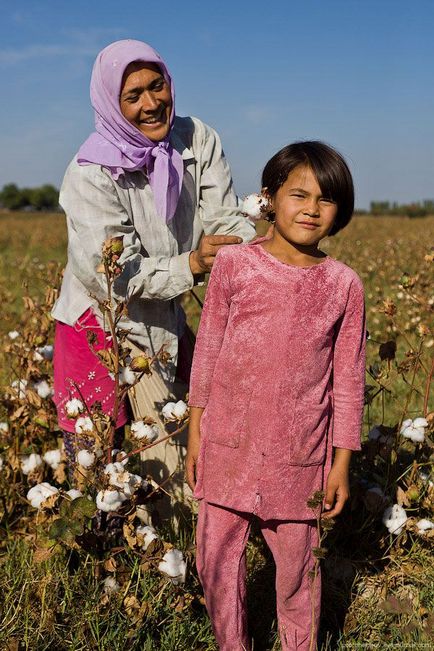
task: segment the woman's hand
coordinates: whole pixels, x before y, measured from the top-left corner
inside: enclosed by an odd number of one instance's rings
[[[244,240],[237,236],[213,235],[206,235],[201,238],[199,247],[196,251],[192,251],[189,258],[190,268],[193,275],[196,275],[210,272],[217,252],[222,246],[233,244],[239,244]]]
[[[344,448],[336,448],[334,462],[327,478],[326,491],[324,501],[324,507],[326,512],[322,514],[322,518],[330,519],[340,514],[344,506],[350,495],[349,486],[349,468],[352,451]]]
[[[196,484],[196,467],[199,454],[200,444],[200,420],[203,412],[203,408],[195,407],[190,407],[189,429],[188,438],[187,453],[185,463],[185,478],[191,490],[194,491]]]

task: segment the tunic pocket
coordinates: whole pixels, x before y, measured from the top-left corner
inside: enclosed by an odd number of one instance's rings
[[[224,384],[220,381],[213,380],[213,388],[207,405],[202,415],[201,425],[208,441],[234,448],[239,446],[241,436],[245,428],[245,418],[250,398],[251,392],[247,395],[239,390]]]
[[[290,438],[290,457],[289,461],[290,465],[303,466],[319,465],[324,462],[326,454],[328,434],[331,420],[331,396],[328,396],[326,401],[321,404],[315,404],[298,399],[295,406],[295,415],[292,434]]]

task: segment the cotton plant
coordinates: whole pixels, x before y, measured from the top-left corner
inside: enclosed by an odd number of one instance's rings
[[[94,432],[94,424],[92,420],[89,416],[81,416],[83,417],[78,417],[75,423],[75,432],[79,435]]]
[[[159,571],[167,575],[175,585],[185,582],[186,574],[186,563],[180,550],[176,549],[171,549],[165,553],[162,560],[158,566]]]
[[[389,506],[384,512],[382,521],[391,534],[398,535],[401,533],[408,519],[407,514],[403,507],[397,504],[392,505],[394,506]]]
[[[84,412],[85,407],[82,401],[76,398],[73,398],[65,403],[65,410],[68,417],[72,419],[78,418],[80,414]]]
[[[140,476],[127,471],[121,462],[115,462],[106,465],[104,472],[108,477],[109,485],[120,489],[124,495],[130,497],[137,492],[137,490],[147,483],[145,479],[144,481]]]
[[[70,489],[65,492],[65,493],[71,500],[71,501],[78,498],[83,496],[83,494],[80,490],[76,489]]]
[[[143,420],[132,422],[131,427],[131,433],[132,437],[136,439],[141,441],[146,440],[150,443],[157,439],[159,435],[160,431],[157,425],[152,423],[152,424],[145,423]]]
[[[122,491],[107,489],[98,492],[96,499],[96,505],[99,510],[106,512],[112,512],[117,511],[128,498]]]
[[[49,450],[44,453],[43,458],[46,464],[50,466],[53,470],[57,470],[62,460],[62,454],[60,449],[56,448],[56,449]]]
[[[415,419],[407,419],[403,421],[400,431],[400,433],[404,438],[408,438],[414,443],[423,443],[425,436],[425,430],[429,424],[427,420],[423,417],[419,417]]]
[[[138,526],[136,529],[136,535],[143,537],[143,542],[142,549],[146,550],[153,541],[160,539],[154,527],[150,525],[144,526]]]
[[[14,330],[8,332],[8,337],[13,341],[19,337],[20,337],[20,333],[18,331]]]
[[[119,376],[119,381],[121,386],[126,385],[132,385],[136,383],[137,377],[136,373],[128,366],[120,367]]]
[[[167,420],[179,420],[185,417],[188,411],[188,406],[182,399],[177,402],[170,402],[166,403],[162,409],[162,413],[163,417]]]
[[[95,463],[96,457],[95,453],[91,451],[86,449],[81,449],[83,450],[79,450],[76,456],[76,460],[79,465],[84,468],[87,469],[91,468]]]
[[[26,396],[26,392],[28,383],[26,379],[22,379],[20,380],[14,380],[10,385],[13,392],[12,397],[20,399],[24,399]]]
[[[3,434],[7,434],[9,431],[9,426],[7,422],[0,422],[0,433]]]
[[[110,576],[108,576],[104,581],[103,586],[103,590],[105,594],[110,595],[115,594],[120,591],[120,586],[119,584],[114,577]]]
[[[434,524],[431,520],[423,518],[416,522],[416,526],[420,534],[424,534],[428,531],[434,529]]]
[[[31,453],[33,454],[23,456],[21,459],[21,470],[24,475],[28,475],[35,471],[43,465],[43,461],[40,455],[36,453]]]
[[[42,482],[32,487],[27,493],[27,499],[35,509],[40,509],[45,501],[50,497],[57,494],[59,492],[58,488],[51,485],[47,482]]]
[[[54,353],[54,347],[51,345],[43,345],[45,346],[38,347],[36,348],[35,353],[41,357],[42,358],[34,361],[42,361],[43,359],[48,361],[52,361]]]

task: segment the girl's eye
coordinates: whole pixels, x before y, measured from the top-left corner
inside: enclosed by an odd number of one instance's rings
[[[323,198],[320,200],[324,203],[330,204],[334,204],[336,203],[333,199],[327,198]]]
[[[304,195],[296,193],[292,194],[291,196],[302,199],[304,198]]]

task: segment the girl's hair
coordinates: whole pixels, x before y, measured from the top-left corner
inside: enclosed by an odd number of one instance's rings
[[[279,151],[265,165],[262,175],[262,187],[267,189],[268,194],[272,197],[284,183],[291,172],[300,165],[310,167],[316,178],[324,196],[336,202],[338,207],[336,219],[329,235],[333,235],[346,226],[351,219],[354,208],[354,188],[351,173],[343,157],[333,148],[319,141],[302,141],[290,144]]]

